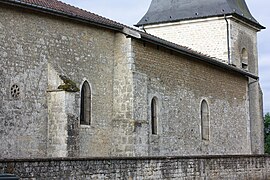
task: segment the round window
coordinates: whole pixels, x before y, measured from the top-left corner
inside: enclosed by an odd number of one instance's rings
[[[12,84],[11,91],[11,96],[16,99],[19,98],[20,94],[20,89],[18,85],[14,84],[13,86]]]

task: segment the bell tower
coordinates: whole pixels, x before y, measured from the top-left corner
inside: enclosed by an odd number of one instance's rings
[[[265,28],[253,17],[249,10],[245,0],[152,0],[151,4],[147,12],[140,21],[135,25],[148,33],[180,45],[185,46],[209,56],[216,60],[248,72],[258,76],[258,63],[257,40],[257,32]],[[263,145],[263,127],[262,92],[258,81],[250,78],[247,87],[247,110],[251,119],[247,120],[251,131],[250,136],[253,154],[262,154],[264,150]]]
[[[240,68],[244,70],[248,70],[254,74],[258,74],[257,59],[257,32],[265,28],[259,24],[251,14],[244,0],[162,0],[152,0],[151,4],[148,11],[136,26],[137,26],[143,29],[148,33],[183,46],[186,46],[202,53],[210,56],[220,61]]]

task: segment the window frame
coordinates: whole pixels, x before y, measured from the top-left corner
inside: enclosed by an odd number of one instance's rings
[[[204,99],[203,99],[200,104],[200,112],[201,128],[201,136],[202,140],[207,141],[211,140],[210,139],[210,111],[208,102]]]
[[[151,100],[150,111],[151,114],[150,114],[151,134],[153,135],[158,135],[158,113],[159,115],[158,110],[158,99],[155,95]]]
[[[248,58],[249,60],[248,56],[248,52],[246,48],[242,48],[241,53],[241,68],[245,70],[248,70]]]
[[[86,79],[82,84],[80,94],[80,125],[91,125],[92,121],[92,90],[91,85]],[[88,107],[86,106],[88,103]]]

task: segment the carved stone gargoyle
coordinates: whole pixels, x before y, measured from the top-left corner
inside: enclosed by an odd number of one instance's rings
[[[58,89],[61,89],[68,92],[77,92],[81,90],[76,86],[76,83],[72,81],[72,80],[67,77],[63,75],[59,75],[59,76],[63,81],[65,83],[59,86],[58,85]]]

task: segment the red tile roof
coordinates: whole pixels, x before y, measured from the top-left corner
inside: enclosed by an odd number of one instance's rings
[[[108,19],[87,11],[70,5],[60,1],[56,0],[6,0],[8,1],[15,2],[31,6],[35,6],[37,8],[45,9],[60,13],[74,17],[81,18],[85,20],[89,20],[89,21],[104,25],[113,27],[118,29],[122,29],[123,27],[123,25],[114,21]]]

